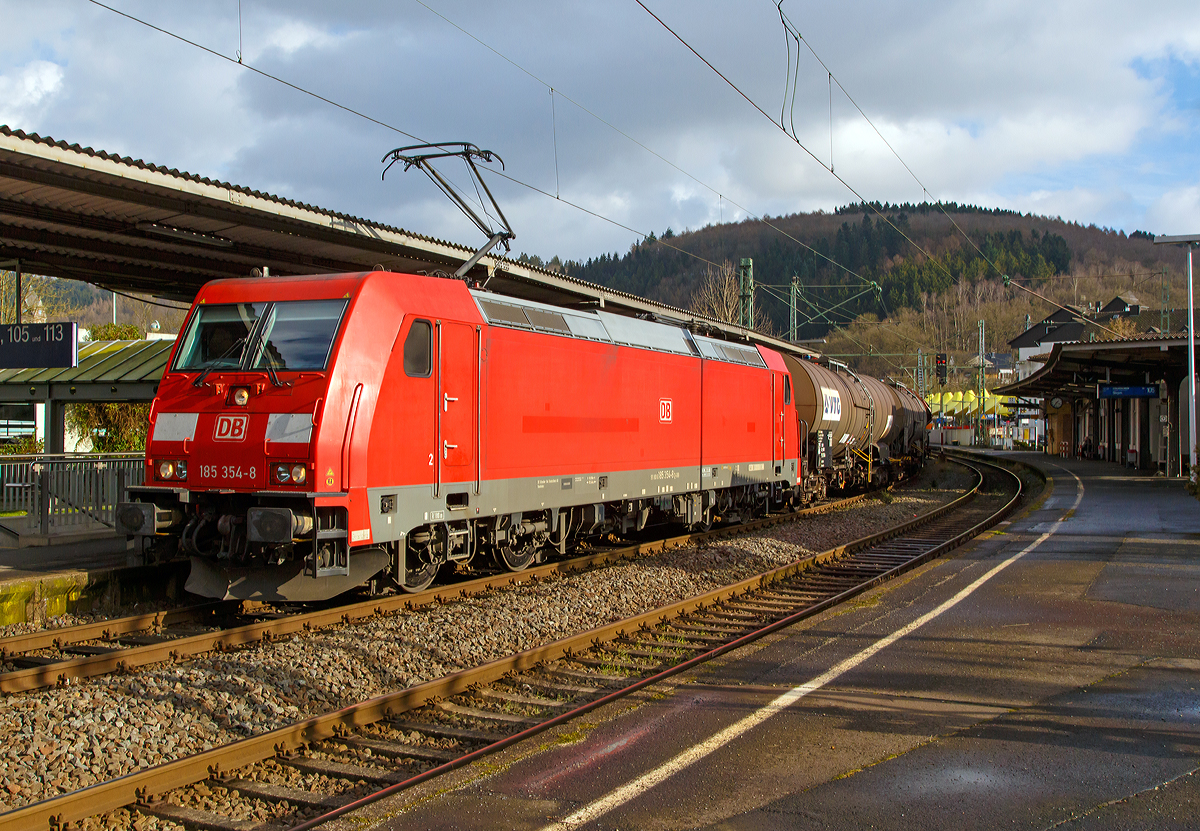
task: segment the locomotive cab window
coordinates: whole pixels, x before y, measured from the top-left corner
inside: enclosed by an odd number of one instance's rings
[[[326,367],[332,345],[347,303],[345,299],[331,300],[291,301],[275,303],[262,326],[261,333],[256,341],[259,345],[251,365],[252,369],[303,370],[320,370]]]
[[[423,320],[416,320],[412,324],[404,344],[404,373],[410,377],[429,377],[432,372],[432,328],[430,322]]]
[[[784,377],[784,404],[787,405],[791,403],[792,397],[792,393],[790,381],[790,376],[786,375]]]
[[[330,300],[266,302],[209,305],[201,306],[189,324],[174,366],[174,370],[191,371],[220,369],[243,370],[265,369],[296,370],[319,370],[325,367],[347,303],[345,299]]]
[[[175,369],[184,371],[217,368],[237,369],[242,366],[247,344],[268,304],[264,303],[243,303],[201,306],[193,317],[176,360]]]

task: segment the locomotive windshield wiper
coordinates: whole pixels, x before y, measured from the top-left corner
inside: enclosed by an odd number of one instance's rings
[[[273,364],[268,360],[264,367],[269,379],[274,387],[284,387],[290,385],[291,382],[283,382],[278,376]]]
[[[265,311],[253,335],[253,339],[250,344],[248,350],[249,363],[254,361],[255,354],[259,354],[263,366],[251,368],[265,370],[272,385],[278,388],[292,385],[291,382],[283,382],[278,376],[273,364],[271,355],[267,353],[267,333],[272,327],[274,320],[275,304],[271,303]]]
[[[194,387],[201,387],[204,383],[207,377],[217,366],[219,362],[229,357],[247,341],[249,334],[238,339],[227,349],[220,355],[215,358],[211,363],[207,364],[201,372],[193,382]]]

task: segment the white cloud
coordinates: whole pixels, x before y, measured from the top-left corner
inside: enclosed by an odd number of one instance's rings
[[[345,39],[336,36],[305,21],[284,19],[273,20],[268,26],[265,35],[258,34],[245,44],[246,48],[245,60],[251,62],[274,50],[286,55],[292,55],[303,50],[327,50],[335,47]]]
[[[1146,220],[1147,229],[1155,233],[1171,235],[1193,234],[1200,233],[1200,184],[1167,191],[1152,203],[1146,213]]]
[[[0,124],[6,124],[12,127],[33,129],[41,112],[52,97],[61,90],[64,74],[62,67],[46,60],[34,60],[12,71],[0,75]]]

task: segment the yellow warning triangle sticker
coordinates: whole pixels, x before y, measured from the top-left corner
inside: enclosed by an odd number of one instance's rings
[[[331,467],[327,470],[327,477],[331,477],[335,474],[334,473]]]

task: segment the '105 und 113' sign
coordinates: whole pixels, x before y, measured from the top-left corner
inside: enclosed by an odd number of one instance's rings
[[[77,337],[78,323],[47,323],[0,325],[0,368],[63,368],[76,366],[78,361]]]

